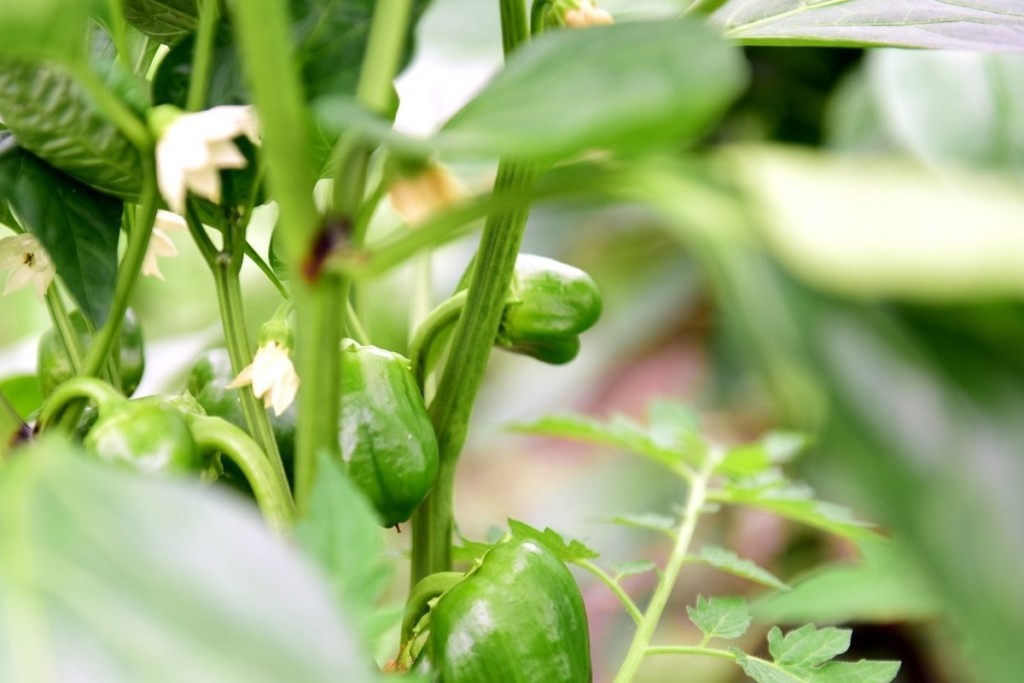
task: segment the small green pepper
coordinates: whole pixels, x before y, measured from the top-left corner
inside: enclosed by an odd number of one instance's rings
[[[185,418],[175,409],[158,401],[139,400],[119,402],[100,412],[100,417],[84,439],[85,448],[104,461],[124,465],[140,471],[180,474],[194,474],[204,468],[204,464]]]
[[[121,391],[128,397],[133,393],[141,380],[145,366],[143,334],[136,316],[132,310],[128,308],[123,319],[120,332],[118,352],[117,356],[118,360]],[[38,348],[38,373],[44,397],[50,395],[57,386],[69,379],[74,375],[69,358],[57,331],[52,328],[41,337]],[[87,349],[92,343],[93,336],[82,313],[76,310],[69,315],[70,322],[83,349]]]
[[[438,444],[422,397],[409,370],[409,361],[398,354],[371,346],[362,346],[349,340],[344,343],[341,353],[341,412],[339,424],[339,440],[343,458],[350,476],[375,506],[385,526],[393,526],[407,519],[428,493],[436,478],[438,466]]]
[[[202,353],[191,369],[187,379],[186,389],[202,407],[208,415],[219,417],[242,429],[246,428],[238,389],[228,389],[227,386],[234,378],[228,351],[224,348],[213,348]],[[278,417],[271,410],[267,411],[281,457],[290,483],[293,472],[295,433],[297,419],[296,408],[294,404]],[[251,491],[249,484],[239,468],[232,461],[224,460],[221,480],[246,494]]]
[[[517,259],[514,273],[496,340],[497,345],[510,351],[529,356],[550,364],[564,364],[574,359],[580,349],[579,335],[593,325],[601,315],[602,303],[596,284],[584,271],[548,258],[521,253]]]
[[[592,679],[586,611],[577,584],[565,565],[549,550],[535,540],[511,536],[487,552],[474,570],[440,597],[430,613],[430,659],[441,683],[476,683],[499,680],[503,683],[589,683]]]

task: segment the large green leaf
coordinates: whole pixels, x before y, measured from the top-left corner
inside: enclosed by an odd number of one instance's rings
[[[18,219],[19,223],[37,237],[51,257],[59,276],[94,326],[98,327],[105,321],[112,301],[117,264],[117,249],[123,204],[120,200],[97,191],[60,172],[19,147],[10,135],[0,134],[0,201],[5,202]]]
[[[80,680],[85,681],[371,681],[368,660],[335,608],[328,588],[287,543],[270,535],[251,508],[227,494],[191,482],[154,479],[109,468],[61,441],[50,440],[16,454],[0,468],[0,663],[0,681]]]
[[[198,21],[198,0],[122,0],[124,17],[128,22],[147,35],[168,43],[195,29]]]
[[[63,171],[100,190],[130,200],[137,198],[141,185],[141,160],[138,151],[116,126],[103,117],[91,99],[69,73],[58,65],[34,61],[6,61],[0,69],[0,116],[25,148]],[[131,75],[122,72],[117,65],[110,63],[97,63],[110,87],[116,92],[125,94],[133,105],[141,104],[138,88]]]
[[[727,45],[705,27],[690,20],[658,23],[635,23],[592,28],[585,31],[552,31],[518,50],[492,81],[445,125],[439,140],[440,147],[483,155],[516,158],[564,158],[593,148],[634,149],[693,139],[718,118],[745,84],[745,69],[739,51]]]
[[[86,27],[90,12],[98,8],[99,0],[33,0],[26,2],[19,0],[0,0],[0,55],[76,61],[85,55],[87,46]]]
[[[1024,7],[1016,0],[824,0],[728,0],[712,17],[712,22],[721,29],[725,37],[748,44],[806,45],[862,45],[952,49],[1024,50]]]

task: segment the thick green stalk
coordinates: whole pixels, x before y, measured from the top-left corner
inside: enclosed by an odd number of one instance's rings
[[[426,378],[430,371],[429,364],[431,350],[435,341],[441,333],[447,329],[457,321],[465,306],[467,298],[467,291],[462,291],[440,304],[429,313],[417,327],[409,346],[409,356],[412,366],[412,371],[418,385],[423,392]]]
[[[469,419],[500,322],[504,302],[511,279],[529,212],[528,205],[522,203],[491,213],[487,218],[472,273],[465,307],[454,331],[452,347],[460,350],[459,362],[451,362],[446,365],[429,412],[438,439],[440,459],[438,477],[433,489],[412,517],[413,542],[412,549],[411,585],[415,585],[427,575],[452,569],[452,536],[454,528],[454,488],[456,465],[467,434]],[[507,56],[529,38],[529,24],[524,0],[500,0],[504,52]],[[533,168],[503,160],[499,165],[494,194],[521,191],[531,185],[536,174]]]
[[[219,17],[219,0],[201,0],[198,27],[195,36],[192,69],[187,97],[186,107],[187,111],[197,111],[204,108],[214,49],[217,25]]]
[[[706,501],[708,484],[717,462],[716,458],[709,455],[706,462],[691,481],[687,502],[673,550],[661,575],[653,596],[635,633],[625,659],[613,683],[631,683],[648,650],[650,643],[686,558],[699,520]]]

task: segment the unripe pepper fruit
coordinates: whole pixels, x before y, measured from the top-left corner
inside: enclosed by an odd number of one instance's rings
[[[423,399],[410,372],[408,360],[398,354],[372,346],[363,346],[346,339],[341,352],[341,414],[339,420],[339,442],[348,474],[367,496],[376,509],[384,526],[392,526],[408,519],[433,486],[438,471],[438,445]]]
[[[440,683],[480,683],[485,681],[508,683],[588,683],[592,680],[587,619],[582,597],[575,580],[562,561],[543,545],[532,539],[511,536],[487,552],[474,570],[440,597],[430,613],[430,660]]]
[[[84,439],[85,448],[104,461],[127,466],[140,471],[179,474],[193,474],[203,469],[204,464],[185,419],[176,409],[156,401],[141,400],[121,402],[104,411]]]

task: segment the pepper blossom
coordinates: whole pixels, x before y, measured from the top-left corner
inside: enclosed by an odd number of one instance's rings
[[[389,186],[389,199],[396,212],[412,226],[419,226],[436,213],[462,200],[466,196],[466,191],[462,184],[444,167],[436,164],[431,164],[412,175],[399,177]]]
[[[0,239],[0,269],[11,269],[3,291],[4,295],[19,290],[30,283],[34,283],[37,295],[42,298],[57,273],[49,255],[38,240],[28,232]]]
[[[161,280],[165,279],[159,267],[158,257],[174,257],[178,255],[176,247],[167,233],[188,230],[183,218],[169,211],[158,210],[156,219],[142,264],[141,271],[143,275],[154,277]]]
[[[578,6],[572,9],[567,10],[564,15],[564,22],[566,26],[574,28],[583,28],[591,26],[613,24],[614,20],[611,14],[605,10],[597,8],[591,0],[581,0]]]
[[[254,111],[251,106],[218,106],[201,112],[181,113],[174,107],[166,105],[154,109],[150,121],[159,136],[156,146],[157,184],[169,207],[177,214],[183,214],[188,191],[217,203],[221,202],[221,169],[242,169],[248,161],[233,141],[243,135],[255,144],[260,144],[260,135]]]
[[[275,415],[279,416],[285,412],[295,399],[299,385],[299,380],[290,356],[290,348],[272,339],[260,345],[251,364],[245,367],[227,387],[232,389],[251,385],[255,395],[263,400],[265,408],[273,408]]]

